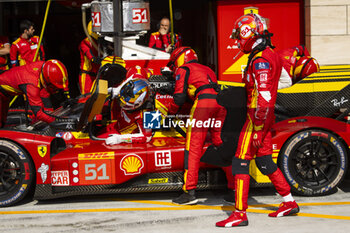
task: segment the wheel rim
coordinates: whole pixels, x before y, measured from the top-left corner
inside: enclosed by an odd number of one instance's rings
[[[20,179],[21,181],[21,168],[18,162],[14,157],[7,153],[0,151],[0,195],[2,196],[7,194],[13,191],[17,186],[21,184]]]
[[[298,184],[302,184],[307,187],[315,188],[324,186],[332,182],[337,175],[339,170],[340,162],[338,159],[339,157],[336,150],[333,145],[326,141],[319,138],[310,138],[303,141],[298,145],[297,144],[295,148],[292,152],[292,162],[290,165],[290,170]]]

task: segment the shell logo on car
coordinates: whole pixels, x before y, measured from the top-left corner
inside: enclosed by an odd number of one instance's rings
[[[140,174],[143,167],[144,167],[144,163],[142,159],[142,158],[135,154],[129,154],[125,156],[121,159],[120,166],[121,170],[123,170],[125,175],[129,175]]]

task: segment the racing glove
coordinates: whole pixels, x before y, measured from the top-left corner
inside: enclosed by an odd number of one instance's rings
[[[146,136],[142,133],[137,133],[133,134],[125,134],[121,135],[119,134],[115,134],[109,135],[109,136],[105,141],[107,145],[111,145],[123,143],[142,143],[149,142],[152,138],[152,136],[148,137]]]
[[[55,118],[55,121],[51,122],[49,125],[53,128],[58,129],[56,130],[69,131],[76,131],[77,124],[77,120],[72,118],[66,118],[59,117]]]
[[[124,142],[129,143],[133,142],[131,141],[131,137],[128,135],[113,134],[109,136],[105,141],[107,145],[111,145],[123,143]]]
[[[253,147],[258,148],[264,147],[263,146],[263,130],[262,130],[264,125],[262,125],[258,126],[254,125],[254,130],[252,135],[253,135],[252,143]]]
[[[262,141],[262,131],[255,131],[254,133],[253,131],[253,136],[252,145],[256,148],[261,148],[263,146]]]

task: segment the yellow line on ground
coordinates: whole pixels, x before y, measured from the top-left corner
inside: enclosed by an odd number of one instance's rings
[[[145,208],[119,208],[97,209],[78,209],[56,210],[47,210],[25,211],[0,211],[0,215],[11,214],[36,214],[71,213],[97,212],[110,212],[133,211],[158,211],[181,210],[192,210],[209,209],[227,211],[233,211],[235,207],[231,206],[209,206],[197,205],[195,206],[183,206],[165,207],[149,208],[151,207]],[[304,217],[323,218],[332,219],[345,220],[350,220],[350,216],[325,215],[308,213],[299,213],[295,215],[298,216]],[[266,214],[274,212],[270,210],[252,209],[248,209],[247,212],[254,213],[261,213]]]
[[[110,212],[133,211],[150,211],[189,210],[195,210],[206,209],[226,211],[232,211],[235,209],[234,206],[213,206],[203,205],[183,206],[175,204],[169,202],[153,201],[132,200],[120,199],[112,199],[110,200],[129,202],[148,204],[163,205],[167,205],[170,207],[150,207],[128,208],[118,208],[96,209],[77,209],[55,210],[37,210],[15,211],[0,211],[0,215],[11,214],[38,214],[61,213],[72,213],[95,212]],[[326,215],[321,214],[303,213],[299,213],[295,215],[297,216],[319,218],[335,219],[342,220],[350,220],[350,216]],[[250,209],[247,209],[247,212],[254,213],[262,213],[267,214],[273,212],[273,210],[254,209],[254,207],[277,207],[279,204],[260,204],[256,205],[249,205]],[[349,205],[350,202],[324,202],[320,203],[297,203],[301,206],[340,205]]]
[[[350,220],[350,216],[325,215],[319,214],[303,213],[298,213],[297,216],[309,217],[320,218],[338,219],[345,220]],[[256,213],[263,213],[267,214],[273,212],[272,210],[266,210],[254,209],[255,206],[255,208],[262,207],[277,207],[280,205],[278,204],[259,204],[255,205],[249,205],[249,209],[247,209],[247,212]],[[138,203],[149,204],[164,205],[175,206],[179,206],[179,205],[167,202],[158,201],[138,200],[115,199],[114,200],[131,202]],[[339,205],[350,205],[350,202],[319,202],[317,203],[298,203],[299,206],[318,206]],[[199,205],[195,205],[197,206],[192,206],[193,209],[215,209],[227,211],[232,211],[236,209],[232,206],[213,206]],[[199,207],[201,208],[196,208]]]
[[[299,213],[292,216],[306,217],[319,218],[329,219],[346,220],[350,220],[350,216],[346,216],[332,215],[316,214],[310,213]],[[247,212],[256,213],[262,213],[267,214],[273,212],[273,211],[266,210],[252,209],[247,209]]]
[[[59,213],[73,213],[94,212],[106,212],[137,211],[149,211],[170,210],[182,210],[203,209],[209,209],[205,206],[180,206],[176,207],[153,207],[127,208],[117,208],[97,209],[75,209],[55,210],[35,210],[15,211],[0,211],[0,215],[9,214],[38,214]]]
[[[108,198],[108,200],[115,201],[134,202],[133,203],[151,204],[158,205],[162,205],[175,206],[179,206],[178,204],[174,204],[170,202],[160,201],[141,200],[126,199],[116,198]]]
[[[350,220],[350,216],[346,216],[332,215],[315,214],[309,213],[299,213],[295,215],[298,216],[306,217],[321,218],[330,219],[345,220]]]
[[[125,199],[115,198],[111,198],[107,200],[118,201],[120,201],[138,203],[148,204],[163,205],[174,206],[178,206],[180,205],[169,202],[161,201],[139,200]],[[318,202],[316,203],[298,203],[299,206],[318,206],[337,205],[350,205],[350,202]],[[249,207],[273,207],[277,207],[280,205],[278,204],[257,204],[255,205],[249,205]],[[192,206],[195,207],[195,205]],[[207,205],[202,205],[205,206]]]

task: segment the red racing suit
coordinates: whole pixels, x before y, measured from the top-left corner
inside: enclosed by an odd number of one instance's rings
[[[226,115],[226,109],[222,106],[218,104],[216,98],[218,92],[214,89],[217,85],[217,79],[215,73],[208,67],[195,62],[188,62],[176,70],[175,75],[176,82],[175,87],[174,97],[169,106],[169,114],[174,114],[178,111],[180,106],[184,104],[188,95],[194,102],[190,114],[190,119],[186,122],[194,122],[196,123],[187,125],[185,152],[185,158],[184,191],[196,189],[198,181],[198,175],[200,159],[203,154],[203,147],[208,131],[210,132],[212,141],[215,146],[218,146],[222,144],[221,131]],[[197,122],[205,122],[208,121],[219,123],[208,126],[202,125]],[[234,181],[229,181],[229,187],[232,182]]]
[[[112,114],[113,123],[109,124],[101,133],[98,137],[104,138],[111,134],[130,135],[130,139],[129,143],[145,143],[149,141],[152,137],[152,129],[145,129],[143,126],[143,115],[144,111],[151,111],[146,109],[133,111],[134,112],[124,110],[116,103],[114,103],[118,101],[113,101]]]
[[[307,49],[302,45],[298,45],[300,46],[291,47],[277,52],[281,59],[282,59],[282,63],[283,67],[291,78],[294,76],[294,69],[297,61],[297,57],[310,56],[310,55]]]
[[[25,39],[21,37],[20,37],[15,41],[12,43],[10,51],[10,58],[12,67],[25,65],[33,62],[34,58],[38,45],[39,41],[39,37],[37,36],[33,36],[33,37],[29,39]],[[45,55],[43,46],[41,44],[40,49],[36,61],[44,61],[45,59]]]
[[[8,61],[8,57],[7,55],[4,55],[0,56],[0,70],[8,70],[9,68]],[[0,36],[0,50],[2,47],[3,49],[5,45],[9,45],[9,43],[8,38],[4,36]]]
[[[160,34],[160,32],[155,32],[151,34],[149,41],[149,47],[152,48],[154,48],[163,51],[171,44],[171,38],[170,33],[163,35]],[[176,48],[181,47],[182,43],[181,36],[175,33],[174,48]]]
[[[92,44],[87,37],[80,43],[79,47],[80,55],[80,66],[79,85],[81,93],[82,94],[90,93],[94,82],[95,81],[100,64],[99,62],[92,62],[98,57],[98,53],[97,51],[92,45]]]
[[[266,47],[264,50],[257,53],[251,58],[243,79],[247,93],[247,114],[246,121],[241,131],[235,157],[239,159],[249,161],[255,157],[260,157],[272,154],[272,141],[271,128],[274,123],[275,118],[274,113],[274,107],[277,95],[278,82],[281,74],[282,66],[281,61],[277,54],[270,47]],[[250,174],[235,174],[236,210],[246,210],[248,206],[247,204],[250,178]],[[268,175],[280,195],[284,196],[290,193],[290,188],[281,171],[277,167],[276,171]],[[262,131],[262,147],[258,149],[252,145],[253,135],[255,131]]]
[[[6,121],[9,101],[9,96],[13,96],[18,95],[25,94],[30,107],[35,116],[35,120],[41,120],[50,123],[54,121],[55,117],[48,114],[44,111],[44,105],[41,97],[48,97],[49,93],[45,89],[41,87],[40,78],[40,74],[44,61],[40,61],[32,63],[22,66],[13,68],[0,75],[0,115],[1,119],[0,123],[2,127]]]

